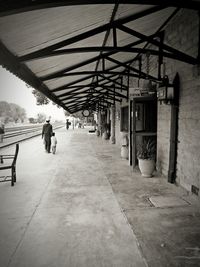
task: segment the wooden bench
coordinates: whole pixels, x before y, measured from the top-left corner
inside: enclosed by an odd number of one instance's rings
[[[0,182],[4,182],[11,181],[11,186],[14,186],[14,184],[16,181],[16,163],[19,150],[19,144],[16,144],[15,153],[14,155],[4,155],[0,154],[0,171],[5,171],[5,174],[1,176],[0,177]],[[9,172],[10,175],[7,175],[5,170],[9,170],[11,171],[11,175]]]

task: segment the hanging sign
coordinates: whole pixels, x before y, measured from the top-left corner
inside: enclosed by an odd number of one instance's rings
[[[134,97],[141,96],[141,89],[143,88],[137,87],[132,87],[130,88],[129,89],[129,97],[130,99]]]

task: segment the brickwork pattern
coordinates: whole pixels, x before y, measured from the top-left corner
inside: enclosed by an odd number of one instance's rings
[[[194,185],[200,188],[200,144],[199,140],[200,134],[200,70],[198,67],[175,60],[165,58],[164,60],[166,67],[166,73],[169,77],[170,82],[172,83],[177,71],[180,77],[180,100],[179,113],[178,136],[177,174],[177,182],[191,192],[191,185]],[[165,43],[191,56],[197,57],[198,51],[198,15],[197,11],[187,10],[182,9],[165,28]],[[168,172],[169,160],[170,129],[171,113],[171,109],[170,105],[158,104],[158,118],[157,141],[157,167],[161,174],[166,177]],[[150,74],[156,76],[157,76],[157,58],[152,56],[150,59]],[[131,79],[130,84],[133,86],[137,86],[137,82],[135,79]]]
[[[178,71],[180,78],[180,93],[178,133],[178,144],[177,167],[177,182],[191,192],[191,185],[194,185],[200,188],[200,168],[199,164],[200,160],[200,145],[199,141],[200,123],[200,93],[198,71],[198,67],[176,61],[172,62],[172,60],[167,60],[166,64],[168,74],[171,80]],[[166,29],[166,42],[177,49],[197,58],[198,48],[198,19],[197,12],[182,10],[173,21]]]

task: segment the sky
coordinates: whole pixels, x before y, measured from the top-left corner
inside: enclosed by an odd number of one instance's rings
[[[48,105],[44,105],[40,106],[36,105],[36,99],[32,93],[33,88],[28,88],[24,82],[8,71],[4,69],[0,66],[0,101],[5,101],[9,103],[14,103],[20,106],[26,110],[27,118],[32,117],[36,118],[38,113],[42,113],[46,114],[47,118],[51,116],[52,120],[65,120],[64,112],[62,108],[58,108],[50,102]]]

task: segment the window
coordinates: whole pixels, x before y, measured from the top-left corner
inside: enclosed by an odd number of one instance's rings
[[[128,127],[129,129],[128,124],[128,116],[129,118],[128,113],[128,106],[124,106],[126,107],[122,107],[121,110],[121,118],[120,129],[121,131],[125,131],[128,132]]]

